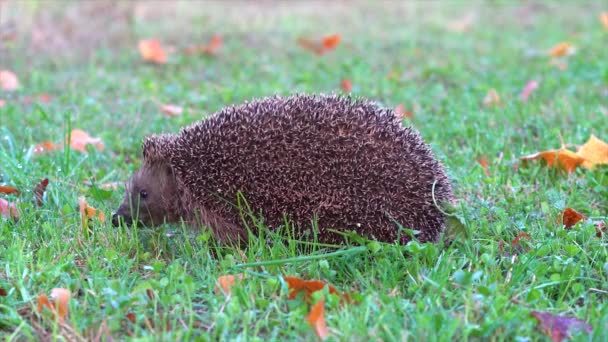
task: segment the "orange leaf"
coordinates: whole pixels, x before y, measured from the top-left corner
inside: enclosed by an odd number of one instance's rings
[[[561,221],[565,227],[565,229],[569,229],[575,225],[582,220],[585,220],[586,218],[584,215],[577,211],[569,207],[564,210],[560,216],[561,216]]]
[[[218,296],[222,291],[227,295],[231,295],[231,289],[236,283],[238,279],[238,283],[239,282],[244,278],[244,274],[240,273],[235,276],[236,275],[224,275],[217,278],[217,283],[218,283],[215,288],[215,292]]]
[[[341,87],[344,91],[349,93],[350,92],[352,91],[352,83],[351,81],[347,79],[343,79],[341,82]]]
[[[308,322],[315,331],[316,335],[322,340],[325,340],[328,336],[327,326],[326,324],[324,312],[324,299],[321,299],[312,307],[307,319]]]
[[[318,44],[307,38],[300,37],[297,41],[299,45],[308,50],[314,52],[314,53],[319,55],[323,54],[324,50],[323,47]]]
[[[483,169],[486,176],[489,176],[489,171],[488,167],[489,163],[486,157],[484,156],[482,156],[477,162]]]
[[[44,142],[40,143],[34,147],[34,153],[38,155],[47,152],[61,148],[60,147],[60,146],[49,141]]]
[[[175,105],[171,104],[160,105],[162,106],[160,108],[163,113],[169,117],[177,116],[182,114],[183,110],[184,109],[180,106]]]
[[[325,51],[333,49],[335,49],[340,42],[342,37],[338,34],[332,34],[334,35],[329,35],[324,37],[322,41],[322,45],[323,45]]]
[[[88,205],[84,196],[78,197],[79,203],[79,208],[81,219],[81,223],[83,228],[87,227],[88,220],[95,218],[93,217],[97,217],[101,222],[105,222],[105,218],[104,214],[100,210],[98,214],[96,209],[93,207]]]
[[[158,64],[163,64],[167,62],[167,55],[165,51],[162,47],[159,40],[155,39],[149,39],[147,40],[140,40],[138,44],[140,54],[142,58],[146,61],[152,62]]]
[[[604,12],[600,14],[600,20],[605,29],[607,29],[608,31],[608,12]]]
[[[582,167],[589,169],[592,169],[595,165],[600,164],[608,164],[608,144],[605,142],[599,139],[592,134],[588,141],[577,151],[577,155],[578,155],[586,160],[582,163]]]
[[[18,218],[19,213],[14,202],[9,202],[1,198],[0,199],[0,217],[6,218],[11,217],[15,220]]]
[[[14,194],[19,195],[19,190],[11,186],[0,186],[0,193],[9,194],[16,193]]]
[[[19,86],[19,81],[16,75],[12,71],[6,70],[0,70],[0,89],[4,90],[5,91],[14,91],[18,89],[20,85]]]
[[[501,105],[501,100],[499,95],[497,91],[493,88],[491,89],[490,89],[486,95],[483,100],[483,103],[487,108],[499,105]]]
[[[67,317],[69,309],[69,301],[71,296],[69,290],[62,288],[54,288],[51,292],[51,296],[54,300],[54,303],[57,309],[58,318],[60,322],[63,322],[64,318]]]
[[[324,282],[320,280],[306,280],[296,277],[286,276],[282,278],[287,282],[288,286],[291,291],[287,299],[294,299],[299,292],[304,291],[306,292],[306,297],[309,297],[312,293],[323,289],[327,285],[329,288],[329,293],[333,294],[337,294],[338,292],[333,285]]]
[[[69,308],[69,302],[71,295],[68,289],[62,288],[55,288],[51,290],[51,295],[52,303],[49,299],[45,294],[41,294],[38,298],[37,303],[37,312],[42,313],[44,306],[48,309],[53,312],[54,317],[60,321],[58,322],[63,322],[65,318],[68,314]]]
[[[394,109],[395,114],[398,118],[402,119],[406,119],[406,118],[410,119],[413,118],[413,113],[410,111],[404,109],[404,105],[402,104],[398,104]]]
[[[541,152],[531,155],[520,157],[521,160],[529,160],[542,159],[546,162],[549,167],[560,167],[565,170],[569,173],[574,172],[577,167],[582,164],[585,160],[584,158],[573,152],[563,148],[558,150],[552,150]]]
[[[571,43],[567,42],[560,42],[552,48],[549,52],[549,54],[553,57],[562,57],[573,53],[574,49]]]
[[[104,147],[103,143],[100,138],[93,138],[87,133],[79,129],[75,129],[71,132],[70,139],[70,147],[75,150],[86,153],[86,148],[84,147],[88,144],[96,145],[98,150],[101,151]]]
[[[512,242],[512,246],[516,246],[522,238],[528,239],[528,240],[530,239],[530,235],[527,233],[523,232],[519,232],[515,239]]]
[[[217,35],[214,35],[208,45],[201,47],[201,51],[204,53],[209,54],[215,54],[219,48],[221,48],[223,42],[221,37]]]

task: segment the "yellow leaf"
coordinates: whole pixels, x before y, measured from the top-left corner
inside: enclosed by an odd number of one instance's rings
[[[605,142],[599,139],[592,134],[589,140],[578,150],[577,155],[578,155],[586,160],[582,163],[582,167],[589,169],[592,169],[595,165],[600,164],[608,164],[608,144]]]

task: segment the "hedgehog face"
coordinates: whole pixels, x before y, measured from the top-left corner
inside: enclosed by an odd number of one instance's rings
[[[114,226],[119,225],[119,218],[129,225],[136,221],[143,225],[148,226],[158,225],[167,222],[175,222],[179,220],[177,213],[173,210],[176,199],[179,195],[177,189],[177,183],[170,167],[166,164],[161,164],[155,163],[151,165],[145,163],[140,170],[136,171],[126,186],[126,191],[124,200],[111,219]]]

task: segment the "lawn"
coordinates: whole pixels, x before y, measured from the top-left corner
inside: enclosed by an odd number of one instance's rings
[[[128,340],[316,340],[315,331],[306,320],[312,305],[323,297],[329,339],[342,341],[395,340],[430,341],[476,340],[509,341],[550,340],[532,312],[548,313],[580,320],[593,330],[572,331],[573,340],[608,340],[608,236],[596,233],[596,225],[608,221],[608,167],[580,168],[569,174],[538,161],[522,162],[519,157],[566,146],[574,151],[593,135],[608,141],[608,25],[599,19],[608,7],[600,2],[470,1],[434,2],[330,2],[119,2],[47,2],[30,0],[0,3],[0,69],[13,71],[21,86],[15,91],[0,90],[0,185],[16,187],[21,194],[0,194],[1,199],[19,204],[19,219],[0,218],[0,335],[3,340]],[[300,92],[345,93],[344,80],[352,83],[351,95],[374,99],[390,109],[401,104],[408,113],[403,125],[414,125],[448,169],[458,201],[450,231],[465,227],[451,244],[411,242],[405,246],[354,241],[344,246],[323,246],[271,236],[253,237],[247,249],[217,245],[208,232],[192,232],[176,225],[155,229],[115,227],[99,218],[100,211],[107,220],[123,199],[123,183],[141,163],[141,140],[150,133],[173,132],[226,106],[262,96]],[[313,293],[310,302],[300,296],[290,301],[285,276],[324,280],[357,300],[346,304],[326,289]],[[61,147],[38,155],[34,147],[43,142],[59,143],[75,128],[103,141],[103,149],[88,145],[85,152]],[[46,307],[38,314],[39,296],[60,287],[70,290],[69,312],[61,324]],[[138,50],[139,39],[158,38],[169,53],[166,64],[144,62]],[[319,56],[297,42],[301,36],[315,41],[333,33],[342,38],[336,47]],[[558,218],[568,206],[589,217],[566,230]],[[242,273],[243,279],[226,294],[215,290],[219,277]],[[211,53],[187,54],[188,47],[207,44],[217,34],[223,45]],[[89,223],[81,221],[79,196],[98,212]],[[550,50],[562,41],[572,44],[565,56],[552,58]],[[40,207],[35,202],[35,188],[46,177],[49,181]],[[168,103],[183,108],[181,115],[167,116],[160,108]],[[521,98],[522,89],[532,80],[539,84],[526,101]],[[117,190],[102,186],[119,182]]]

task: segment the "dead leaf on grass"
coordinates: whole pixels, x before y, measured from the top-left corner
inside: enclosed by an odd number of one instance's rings
[[[551,338],[552,342],[560,342],[571,337],[573,332],[579,332],[583,331],[589,334],[593,333],[590,325],[576,318],[564,316],[554,315],[550,313],[534,311],[530,312],[539,322],[538,326],[541,331]]]
[[[7,200],[0,198],[0,216],[4,218],[12,218],[17,221],[19,214],[17,207],[16,209],[16,204],[13,202],[8,202]]]
[[[328,336],[327,325],[326,326],[324,307],[324,299],[320,299],[316,304],[312,306],[311,310],[307,318],[308,322],[315,331],[316,334],[321,340],[325,340]]]
[[[167,61],[167,54],[161,45],[160,41],[156,39],[146,39],[139,41],[138,46],[141,57],[146,61],[158,64],[165,64]]]
[[[44,178],[41,182],[37,184],[34,190],[34,193],[35,201],[38,206],[42,206],[43,204],[43,199],[44,193],[49,183],[49,182],[48,178]]]
[[[98,211],[98,210],[91,206],[86,202],[86,198],[83,196],[78,197],[79,203],[79,210],[81,218],[81,223],[82,227],[86,229],[88,226],[88,221],[94,218],[98,218],[102,223],[105,222],[105,217],[102,211]]]
[[[70,135],[70,147],[75,150],[85,153],[87,153],[86,149],[86,145],[91,144],[96,146],[99,151],[103,150],[104,144],[100,138],[91,137],[89,134],[82,130],[78,129],[74,129]]]
[[[350,93],[352,90],[352,82],[348,79],[343,79],[341,82],[341,86],[342,90],[348,93]]]
[[[541,159],[545,161],[548,167],[560,168],[564,170],[569,173],[574,172],[577,167],[583,164],[585,159],[574,152],[571,151],[564,148],[561,149],[545,151],[522,157],[519,158],[525,161]]]
[[[549,51],[549,55],[552,57],[563,57],[571,55],[575,52],[575,48],[574,47],[571,43],[567,42],[561,42],[552,47]]]
[[[604,12],[600,14],[600,21],[605,29],[608,30],[608,12]]]
[[[487,93],[483,100],[483,104],[488,108],[496,106],[500,106],[502,104],[501,101],[500,97],[496,89],[492,88]]]
[[[14,194],[19,195],[20,191],[16,188],[11,186],[4,186],[0,185],[0,193],[9,194]]]
[[[223,292],[227,296],[231,295],[232,287],[241,282],[244,278],[244,274],[240,273],[235,275],[223,275],[217,278],[217,283],[215,289],[216,296]]]
[[[38,298],[37,305],[37,311],[42,314],[43,308],[49,309],[53,314],[55,319],[58,319],[61,324],[68,315],[69,307],[69,303],[71,296],[70,291],[64,288],[55,288],[51,290],[51,302],[45,294],[41,294]]]
[[[162,113],[169,117],[172,117],[180,115],[183,113],[183,108],[180,106],[175,105],[171,104],[163,104],[165,105],[161,105],[160,109]]]
[[[603,164],[608,164],[608,143],[605,142],[599,139],[594,135],[592,134],[588,141],[577,151],[577,154],[586,160],[582,163],[582,167],[589,169],[593,169],[596,165]]]

